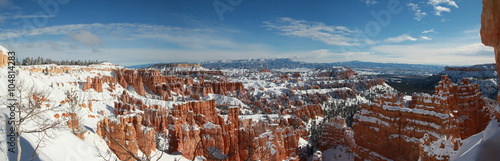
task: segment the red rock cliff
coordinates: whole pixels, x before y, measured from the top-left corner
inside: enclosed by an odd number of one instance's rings
[[[483,6],[481,18],[481,28],[480,32],[483,45],[484,43],[486,46],[490,46],[494,48],[497,67],[497,70],[499,74],[500,72],[500,1],[496,0],[483,0]],[[499,77],[500,79],[500,74]]]
[[[333,117],[326,123],[322,126],[321,141],[319,147],[320,151],[324,151],[328,149],[337,145],[344,145],[348,147],[354,147],[354,139],[353,134],[354,134],[351,128],[347,127],[347,126],[344,119],[339,117]]]
[[[128,157],[124,150],[119,148],[119,144],[126,144],[120,140],[137,140],[136,142],[127,144],[128,149],[136,150],[138,149],[144,152],[151,150],[149,145],[154,139],[154,133],[165,133],[169,141],[169,152],[180,151],[185,158],[192,159],[196,156],[203,156],[210,159],[221,159],[220,157],[230,160],[238,161],[251,159],[280,160],[290,159],[293,160],[298,158],[298,143],[300,136],[300,131],[298,131],[285,119],[276,120],[269,122],[252,122],[252,120],[241,120],[239,117],[239,108],[228,108],[227,120],[219,114],[214,101],[189,102],[175,105],[170,109],[156,105],[150,106],[145,105],[141,100],[133,97],[124,92],[120,97],[120,102],[116,102],[114,111],[120,121],[110,121],[107,119],[102,120],[98,126],[98,134],[104,138],[116,138],[117,141],[111,140],[107,142],[111,148],[121,159]],[[303,113],[304,116],[316,115],[318,110],[313,110]],[[140,136],[138,129],[144,129],[144,127],[153,129],[146,133],[142,132]],[[213,155],[213,149],[219,150],[221,155]],[[127,131],[136,131],[136,133],[127,133]],[[108,129],[109,134],[104,130]]]
[[[133,116],[119,117],[119,121],[111,121],[106,118],[98,123],[97,134],[103,137],[110,148],[117,155],[119,159],[124,160],[134,160],[129,153],[134,153],[137,157],[138,153],[138,150],[147,155],[150,155],[152,151],[156,150],[156,143],[154,139],[155,134],[156,134],[154,130],[144,130],[141,123],[142,117],[137,115]]]
[[[452,83],[447,76],[443,76],[433,95],[421,94],[414,94],[408,107],[405,107],[405,103],[401,97],[396,94],[386,94],[376,99],[371,103],[362,105],[362,109],[355,115],[355,119],[353,125],[354,137],[356,145],[353,149],[357,155],[356,160],[362,160],[367,158],[371,158],[376,160],[385,158],[397,160],[418,160],[419,157],[426,158],[441,158],[446,161],[449,156],[442,156],[438,157],[426,155],[428,151],[422,150],[425,144],[429,145],[441,138],[449,138],[456,151],[460,144],[459,140],[466,138],[483,130],[486,126],[491,116],[483,109],[487,109],[478,86],[464,81],[459,85]],[[420,140],[426,135],[428,136],[422,146]]]

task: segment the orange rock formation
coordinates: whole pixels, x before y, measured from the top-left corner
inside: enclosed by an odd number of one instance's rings
[[[500,72],[500,9],[499,11],[500,6],[500,2],[496,0],[483,0],[483,5],[481,17],[481,28],[480,33],[482,41],[484,45],[493,47],[495,52],[495,56],[497,67],[497,71]],[[500,79],[500,74],[499,77]]]
[[[173,152],[177,151],[182,153],[185,158],[192,159],[196,156],[204,156],[205,158],[234,160],[237,161],[251,159],[273,160],[298,159],[298,141],[303,132],[296,130],[297,123],[291,124],[288,119],[281,119],[270,122],[254,122],[251,120],[241,120],[239,117],[240,108],[229,107],[228,111],[227,119],[218,113],[215,101],[189,102],[175,105],[170,109],[156,105],[149,106],[145,105],[141,100],[133,97],[124,92],[120,97],[120,102],[115,103],[115,111],[120,121],[111,121],[107,119],[102,120],[98,126],[98,134],[108,140],[108,144],[115,153],[122,159],[128,156],[120,145],[126,145],[127,149],[132,150],[138,149],[147,154],[153,150],[153,142],[155,133],[163,133],[168,137],[169,143],[168,151]],[[314,105],[301,107],[297,109],[298,116],[308,119],[308,117],[322,116],[323,113],[320,106]],[[141,127],[149,127],[153,130],[147,131],[144,135],[140,136],[138,129],[145,129]],[[126,144],[127,139],[130,141],[136,139],[138,143],[132,143]],[[211,152],[215,149],[221,155],[215,155]],[[127,131],[136,131],[126,135]],[[150,143],[152,144],[141,144],[141,142]],[[302,128],[306,129],[302,123]],[[109,134],[105,131],[109,130]]]
[[[9,60],[8,59],[7,52],[5,51],[0,50],[0,67],[6,66],[7,65]]]
[[[459,147],[460,141],[483,130],[486,126],[491,117],[486,106],[478,85],[474,84],[470,84],[465,80],[459,85],[452,83],[447,76],[443,76],[433,95],[421,94],[414,94],[407,108],[402,98],[396,94],[386,94],[378,98],[371,103],[362,106],[362,108],[356,115],[353,125],[354,137],[356,145],[353,150],[357,155],[355,160],[361,160],[369,158],[377,160],[386,158],[397,160],[418,160],[419,157],[430,159],[431,158],[441,158],[446,161],[449,156],[438,156],[427,155],[427,151],[423,150],[423,146],[427,146],[441,138],[448,138],[456,151]],[[419,141],[425,136],[424,143]]]

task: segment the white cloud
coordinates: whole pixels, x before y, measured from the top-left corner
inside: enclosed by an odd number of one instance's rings
[[[420,36],[420,39],[425,40],[433,40],[429,37],[425,36]]]
[[[51,18],[56,16],[52,15],[46,15],[40,14],[42,15],[16,15],[11,17],[10,19],[18,19],[33,18]]]
[[[446,7],[438,6],[434,6],[435,11],[435,15],[440,16],[441,16],[441,12],[451,12],[451,9]]]
[[[415,12],[414,15],[415,15],[414,19],[418,21],[421,21],[427,14],[427,13],[422,11],[418,5],[413,3],[408,3],[407,6],[411,8],[409,9]]]
[[[241,45],[235,43],[234,41],[223,36],[227,30],[223,28],[219,28],[215,29],[211,28],[190,28],[155,25],[151,25],[127,23],[116,23],[108,24],[95,23],[91,24],[79,24],[55,26],[40,28],[36,28],[27,32],[26,30],[16,29],[3,30],[0,34],[0,40],[3,40],[19,38],[31,38],[39,36],[65,36],[83,31],[88,31],[95,35],[104,36],[109,39],[113,38],[121,40],[129,40],[131,41],[139,39],[153,39],[162,42],[166,42],[180,46],[191,48],[208,48],[212,47],[231,48],[239,48]],[[90,36],[88,33],[86,36]]]
[[[453,42],[451,43],[431,43],[408,45],[381,45],[372,47],[371,50],[377,53],[385,55],[376,60],[381,61],[390,61],[404,63],[413,63],[436,64],[461,65],[471,65],[476,64],[491,63],[495,62],[494,57],[493,48],[487,47],[480,43],[457,43]]]
[[[359,45],[360,40],[356,40],[352,38],[355,31],[351,30],[344,26],[329,26],[321,22],[310,22],[302,20],[297,20],[290,18],[285,17],[273,22],[269,22],[267,21],[263,22],[268,29],[273,30],[277,30],[281,32],[279,34],[287,36],[292,36],[304,38],[308,38],[314,40],[323,42],[330,45],[353,46]]]
[[[368,52],[350,52],[334,51],[326,49],[285,52],[287,51],[278,52],[261,48],[254,48],[247,50],[235,51],[211,49],[192,49],[188,50],[176,49],[155,49],[138,46],[132,46],[125,48],[102,48],[96,53],[84,48],[74,46],[74,42],[71,41],[67,42],[42,42],[19,44],[20,48],[15,51],[21,53],[23,57],[33,57],[40,56],[40,53],[51,53],[42,56],[56,60],[65,59],[71,56],[71,59],[92,60],[106,60],[116,64],[125,65],[132,65],[165,62],[196,62],[212,60],[243,59],[257,58],[296,57],[298,61],[313,62],[336,62],[357,60],[361,61],[395,63],[430,64],[461,65],[469,65],[495,62],[494,57],[493,49],[485,46],[480,43],[426,43],[411,45],[381,45],[372,47]],[[139,53],[148,53],[138,56],[136,55]]]
[[[447,55],[453,54],[454,55],[473,55],[480,52],[485,51],[493,52],[493,48],[487,47],[480,43],[471,43],[469,44],[460,44],[462,45],[454,44],[426,44],[404,45],[384,45],[371,47],[374,51],[395,54],[401,54],[406,53],[409,55],[419,56],[436,54]]]
[[[440,16],[441,16],[441,12],[451,12],[451,9],[447,7],[443,7],[442,4],[445,4],[453,7],[458,8],[458,6],[454,0],[429,0],[428,4],[429,4],[434,7],[435,15]]]
[[[102,46],[103,44],[103,40],[96,35],[88,31],[84,30],[80,31],[78,32],[80,33],[69,33],[68,35],[74,40],[84,44],[85,45],[91,47],[95,47]]]
[[[384,41],[384,42],[393,43],[399,43],[405,41],[416,41],[417,39],[412,37],[408,34],[404,34],[396,37],[388,38],[385,40]]]
[[[459,8],[457,4],[454,0],[429,0],[426,2],[419,2],[411,3],[413,2],[407,3],[407,5],[410,10],[414,12],[414,19],[418,21],[420,21],[429,14],[423,10],[433,10],[435,15],[440,16],[442,15],[442,12],[450,12],[452,11],[450,7],[446,7],[449,6]]]
[[[373,5],[378,3],[378,1],[374,0],[361,0],[364,1],[367,6]]]
[[[439,33],[437,32],[433,29],[429,29],[431,30],[425,30],[420,33],[426,34],[429,33]]]
[[[111,47],[95,49],[89,49],[81,46],[72,41],[63,42],[61,41],[54,42],[50,41],[39,41],[41,42],[29,43],[13,44],[18,49],[14,50],[19,53],[24,53],[20,57],[36,57],[41,56],[55,60],[67,59],[82,60],[104,60],[109,61],[112,63],[123,65],[131,65],[166,62],[195,62],[211,60],[241,59],[274,57],[286,57],[290,55],[301,55],[296,53],[292,54],[288,53],[276,53],[257,47],[251,50],[234,51],[228,50],[204,49],[191,49],[187,50],[181,49],[172,49],[152,48],[137,46],[131,46],[120,48],[115,48]],[[5,46],[9,49],[13,46]]]
[[[452,6],[458,8],[458,6],[454,0],[429,0],[429,2],[428,3],[433,6],[437,6],[441,4],[446,4],[450,6]]]
[[[333,52],[327,49],[318,49],[320,50],[316,50],[310,51],[318,58],[325,58],[335,56],[352,56],[350,57],[356,56],[360,56],[372,54],[372,52]]]

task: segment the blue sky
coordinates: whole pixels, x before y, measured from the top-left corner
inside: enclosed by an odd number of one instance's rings
[[[32,57],[41,56],[54,59],[75,59],[106,60],[116,64],[129,65],[165,62],[193,62],[228,59],[267,58],[286,57],[305,62],[337,62],[357,60],[361,61],[422,64],[461,65],[469,65],[494,62],[493,49],[482,45],[479,36],[481,7],[481,0],[317,0],[313,1],[297,0],[282,1],[254,0],[99,0],[26,0],[22,1],[0,0],[0,44],[11,50],[15,50],[20,57]]]

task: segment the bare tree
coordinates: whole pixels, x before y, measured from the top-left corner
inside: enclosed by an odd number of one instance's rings
[[[93,154],[98,157],[99,157],[104,160],[107,161],[112,161],[113,156],[111,151],[112,150],[108,149],[105,154],[102,154],[100,149],[99,149],[97,144],[94,141],[94,147],[96,148],[97,154]],[[113,161],[118,161],[117,157],[116,159],[115,157]]]
[[[32,133],[37,133],[41,136],[34,151],[33,160],[36,156],[41,143],[45,140],[45,137],[51,137],[48,133],[50,129],[56,128],[61,123],[58,121],[50,118],[45,115],[48,112],[54,109],[42,103],[49,101],[47,98],[50,95],[51,91],[50,89],[36,89],[34,85],[29,86],[25,87],[26,83],[22,80],[18,80],[17,82],[16,88],[19,93],[17,104],[16,102],[18,119],[13,126],[16,132],[17,156],[17,161],[21,160],[22,147],[20,143],[23,134]],[[31,126],[26,126],[28,124]]]
[[[67,113],[69,114],[68,118],[69,118],[68,122],[71,132],[75,135],[80,137],[81,135],[83,138],[83,134],[88,131],[85,127],[83,123],[84,123],[84,117],[82,116],[83,112],[83,108],[79,106],[79,99],[77,93],[74,91],[69,91],[67,92],[66,93],[66,99],[68,100],[69,108],[67,109]]]
[[[103,137],[107,137],[110,141],[111,142],[116,144],[123,150],[130,155],[129,158],[125,159],[126,160],[134,159],[138,161],[151,161],[154,157],[158,156],[157,161],[161,159],[162,158],[164,153],[168,146],[168,144],[164,144],[158,145],[157,143],[157,148],[156,146],[157,152],[154,154],[149,156],[143,153],[143,154],[139,156],[133,152],[124,145],[122,144],[120,139],[118,139],[111,135],[109,131],[109,127],[105,127],[103,132],[105,132]],[[105,160],[110,160],[111,158],[110,156],[108,157],[100,153],[99,149],[98,152],[97,156],[102,158]],[[163,138],[160,137],[164,137],[167,135],[155,134],[155,139],[157,142]],[[139,146],[139,150],[144,151],[144,149],[143,148]]]
[[[198,142],[196,143],[196,147],[194,152],[193,152],[195,156],[192,160],[193,161],[196,159],[198,150],[200,150],[204,152],[204,154],[209,154],[205,156],[204,156],[206,160],[210,160],[219,161],[226,160],[230,157],[236,155],[236,151],[239,150],[234,147],[230,146],[229,149],[231,149],[228,154],[224,154],[221,150],[214,146],[217,146],[215,145],[208,145],[208,142],[212,137],[208,135],[202,135],[202,136]]]

